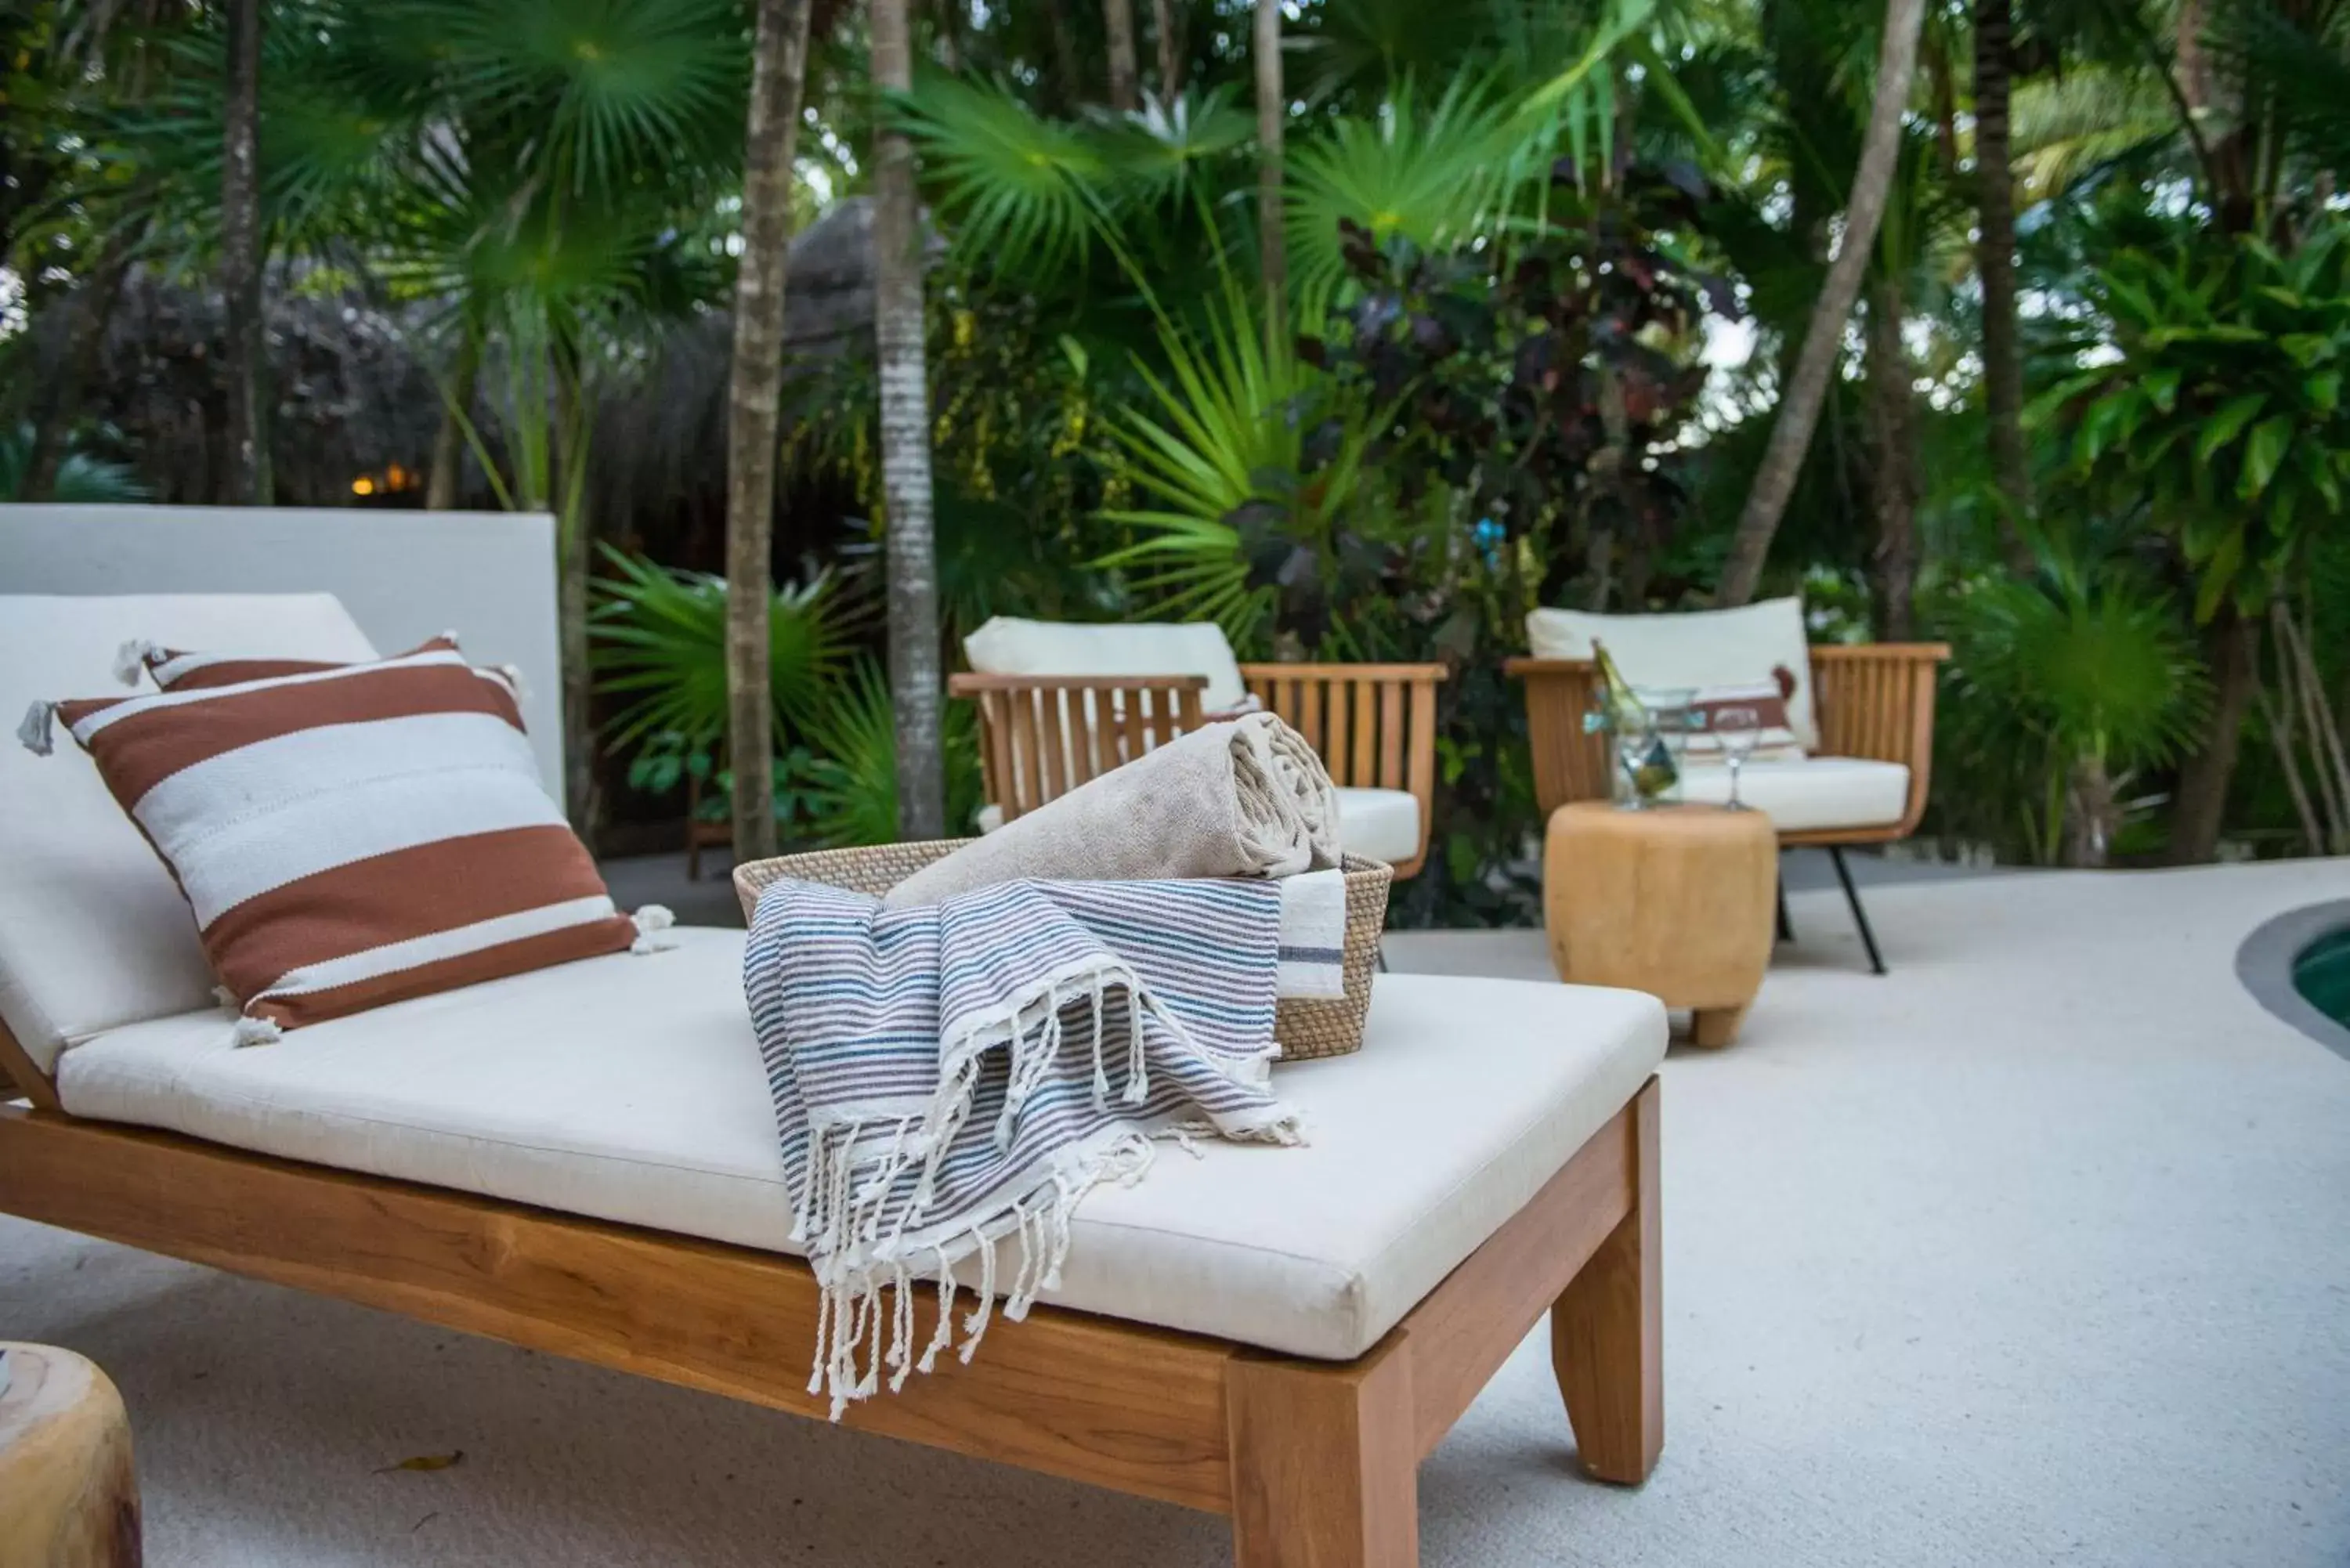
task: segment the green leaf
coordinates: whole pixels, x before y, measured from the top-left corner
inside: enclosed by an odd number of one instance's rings
[[[2240,523],[2229,530],[2202,566],[2199,576],[2194,615],[2198,624],[2208,624],[2230,590],[2241,569],[2245,544],[2243,526]]]
[[[2173,411],[2181,378],[2181,371],[2173,366],[2151,370],[2141,379],[2140,387],[2157,409],[2167,415]]]
[[[2278,347],[2304,369],[2334,356],[2334,345],[2330,337],[2317,333],[2291,333],[2280,335],[2275,340]]]
[[[2274,416],[2254,428],[2246,445],[2242,466],[2238,478],[2237,493],[2245,500],[2256,499],[2266,490],[2290,444],[2295,421],[2288,415]]]
[[[2262,393],[2248,393],[2231,400],[2220,410],[2205,426],[2197,442],[2195,455],[2198,463],[2208,463],[2218,450],[2233,440],[2266,403],[2266,395]]]
[[[2344,375],[2339,371],[2328,371],[2307,379],[2303,384],[2304,394],[2313,408],[2318,411],[2330,414],[2338,410]]]

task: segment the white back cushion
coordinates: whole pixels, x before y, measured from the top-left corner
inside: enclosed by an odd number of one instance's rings
[[[60,732],[51,756],[36,756],[9,738],[0,745],[0,1020],[46,1070],[65,1045],[120,1024],[195,1010],[210,1004],[213,982],[187,900],[78,747]],[[251,649],[290,658],[348,660],[374,659],[379,653],[333,596],[316,594],[87,597],[0,596],[0,711],[12,726],[34,701],[109,696],[128,691],[112,672],[120,645],[137,638],[187,649]]]
[[[1222,630],[1211,622],[1102,624],[1055,623],[998,616],[993,618],[965,639],[964,651],[974,672],[1022,676],[1107,676],[1200,675],[1208,678],[1201,703],[1209,711],[1231,708],[1247,695],[1237,661]]]
[[[382,511],[352,507],[333,508],[0,504],[0,591],[61,595],[331,593],[382,652],[409,649],[446,630],[455,631],[469,659],[478,666],[516,665],[524,678],[520,704],[545,784],[559,802],[564,791],[554,519],[544,514]]]
[[[1607,615],[1561,609],[1538,609],[1528,614],[1529,651],[1537,659],[1588,659],[1594,639],[1603,641],[1627,680],[1637,686],[1682,688],[1745,684],[1767,680],[1782,666],[1794,677],[1795,688],[1787,703],[1789,722],[1800,746],[1815,750],[1818,737],[1808,650],[1801,599],[1790,597],[1729,609],[1644,615]]]

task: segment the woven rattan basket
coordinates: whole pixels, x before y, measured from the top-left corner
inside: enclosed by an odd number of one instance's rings
[[[1348,855],[1344,862],[1347,894],[1347,923],[1343,961],[1345,997],[1333,1000],[1283,1000],[1277,1004],[1274,1033],[1284,1063],[1341,1055],[1360,1050],[1393,871],[1388,864]],[[733,878],[747,919],[754,912],[760,892],[775,879],[791,877],[879,896],[921,867],[961,846],[966,840],[938,840],[812,852],[757,861],[735,867]]]

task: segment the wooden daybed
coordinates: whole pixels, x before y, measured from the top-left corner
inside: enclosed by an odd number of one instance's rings
[[[1654,1079],[1366,1355],[1334,1364],[1049,1306],[991,1329],[978,1356],[849,1407],[848,1425],[1230,1516],[1243,1568],[1406,1567],[1417,1562],[1416,1468],[1547,1311],[1555,1369],[1584,1469],[1602,1480],[1635,1485],[1648,1477],[1662,1447],[1658,1096]],[[57,1109],[55,1089],[13,1038],[0,1034],[0,1060],[32,1105],[0,1106],[0,1211],[523,1345],[822,1419],[826,1403],[806,1390],[818,1303],[813,1276],[799,1260],[442,1189],[244,1152],[180,1135],[80,1119]]]
[[[763,1079],[739,993],[741,933],[681,928],[674,952],[591,959],[311,1025],[270,1046],[234,1047],[174,888],[77,753],[36,759],[0,751],[0,1073],[26,1104],[0,1104],[0,1211],[805,1417],[826,1413],[806,1389],[818,1299],[810,1271],[782,1244],[789,1223]],[[850,1407],[847,1424],[1230,1517],[1243,1568],[1406,1568],[1417,1561],[1416,1467],[1547,1312],[1560,1390],[1585,1470],[1607,1482],[1643,1481],[1662,1445],[1657,1065],[1666,1026],[1653,998],[1545,984],[1390,975],[1379,981],[1362,1054],[1280,1069],[1315,1140],[1302,1150],[1213,1145],[1196,1161],[1171,1155],[1136,1189],[1103,1188],[1079,1208],[1065,1289],[1022,1324],[996,1321],[975,1356]],[[251,599],[108,601],[0,599],[0,701],[87,686],[127,634],[202,648],[260,619]],[[363,657],[366,639],[326,600],[271,604],[265,618],[288,657]]]

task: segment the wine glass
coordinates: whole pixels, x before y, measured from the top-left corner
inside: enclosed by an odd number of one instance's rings
[[[1715,706],[1710,713],[1711,732],[1720,737],[1724,759],[1730,772],[1730,787],[1726,808],[1733,811],[1752,810],[1742,801],[1740,792],[1741,770],[1760,742],[1762,713],[1756,706],[1732,703]]]

